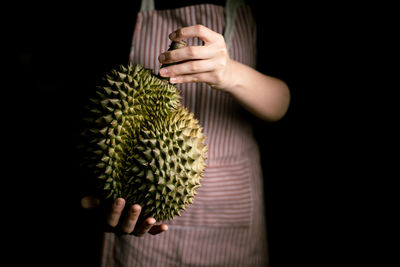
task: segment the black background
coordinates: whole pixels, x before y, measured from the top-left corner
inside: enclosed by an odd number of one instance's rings
[[[91,213],[80,209],[80,198],[87,189],[80,175],[74,148],[78,137],[83,105],[102,76],[112,68],[127,63],[138,4],[135,0],[129,4],[116,2],[83,6],[77,3],[61,2],[57,5],[20,6],[18,19],[10,30],[11,37],[7,42],[12,55],[11,72],[7,77],[12,98],[5,98],[3,105],[11,121],[4,120],[8,140],[5,145],[9,150],[5,170],[13,174],[5,179],[7,214],[5,221],[10,227],[7,244],[15,266],[20,262],[37,262],[41,266],[96,266],[101,241]],[[290,266],[298,263],[310,266],[324,266],[337,262],[351,252],[352,236],[343,237],[346,228],[352,228],[353,204],[345,200],[354,189],[355,152],[360,146],[355,128],[359,114],[357,110],[349,112],[350,102],[357,89],[347,76],[356,76],[351,70],[352,61],[343,61],[343,54],[355,48],[351,41],[352,31],[342,31],[350,25],[343,23],[352,13],[343,7],[268,2],[263,4],[251,1],[259,31],[258,68],[261,72],[285,80],[291,91],[291,104],[287,114],[281,121],[271,124],[253,118],[256,137],[260,145],[265,179],[265,195],[271,267]]]

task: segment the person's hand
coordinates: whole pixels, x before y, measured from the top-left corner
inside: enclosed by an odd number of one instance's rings
[[[137,204],[126,207],[124,198],[117,198],[114,202],[107,216],[106,222],[109,230],[115,232],[119,234],[131,234],[137,236],[142,236],[148,233],[154,235],[159,234],[168,230],[168,226],[165,224],[156,224],[156,220],[153,218],[147,218],[138,224],[138,221],[141,210],[141,206]],[[100,205],[100,199],[90,196],[86,196],[81,199],[81,204],[83,208],[88,209],[98,208]],[[124,208],[126,209],[124,213]]]
[[[177,29],[168,36],[173,41],[179,41],[190,38],[198,37],[204,42],[204,46],[190,46],[170,51],[166,51],[159,56],[159,60],[162,64],[181,63],[165,67],[160,69],[160,75],[164,77],[170,77],[170,83],[204,82],[215,88],[226,90],[229,88],[233,77],[231,69],[232,60],[229,57],[224,38],[221,34],[217,33],[202,25],[196,25]]]

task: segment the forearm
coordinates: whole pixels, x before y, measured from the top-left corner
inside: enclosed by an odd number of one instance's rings
[[[239,101],[241,105],[256,116],[267,121],[276,121],[282,118],[288,109],[290,98],[289,90],[286,84],[278,79],[263,74],[250,67],[230,59],[223,36],[201,25],[196,25],[178,29],[168,36],[173,41],[178,42],[182,40],[196,37],[199,38],[204,42],[204,46],[191,46],[165,52],[160,55],[159,59],[162,64],[167,64],[180,63],[159,69],[162,77],[170,77],[170,83],[205,82],[214,88],[229,92]]]
[[[284,116],[288,108],[290,100],[290,93],[287,85],[283,81],[263,74],[248,66],[240,63],[236,61],[230,60],[229,74],[228,77],[230,78],[229,87],[225,88],[244,108],[256,116],[267,121],[277,121]]]

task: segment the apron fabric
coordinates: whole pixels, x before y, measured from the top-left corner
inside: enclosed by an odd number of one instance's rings
[[[199,121],[204,130],[208,151],[205,172],[193,203],[179,216],[168,222],[168,231],[155,236],[148,234],[139,238],[131,235],[117,236],[112,233],[105,233],[104,238],[102,258],[102,267],[121,266],[136,266],[145,267],[150,266],[267,266],[268,260],[263,200],[262,170],[260,165],[259,150],[252,133],[252,127],[244,110],[230,94],[212,88],[204,83],[187,83],[178,85],[182,95],[182,105],[189,109]],[[138,14],[134,32],[130,57],[131,64],[140,64],[158,74],[161,65],[157,59],[160,54],[168,49],[170,42],[167,35],[178,28],[192,25],[201,24],[216,32],[223,34],[226,40],[230,58],[254,68],[256,61],[256,26],[249,7],[243,4],[229,9],[227,0],[227,8],[211,4],[203,4],[168,10],[154,10],[154,1],[143,1],[141,10]],[[202,45],[202,41],[196,38],[186,40],[189,45]],[[225,25],[225,14],[229,17],[226,21],[231,25]],[[230,33],[227,38],[227,28]]]

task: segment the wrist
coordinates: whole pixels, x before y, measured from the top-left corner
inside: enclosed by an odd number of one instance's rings
[[[229,59],[228,60],[227,65],[225,78],[220,89],[221,89],[231,94],[235,94],[236,90],[240,90],[240,80],[241,76],[240,71],[238,68],[240,63],[236,62],[235,60]]]
[[[231,81],[232,73],[231,68],[232,63],[230,59],[228,58],[224,69],[222,71],[216,72],[215,73],[214,80],[216,81],[212,84],[209,85],[212,87],[212,88],[228,92],[231,85]]]

